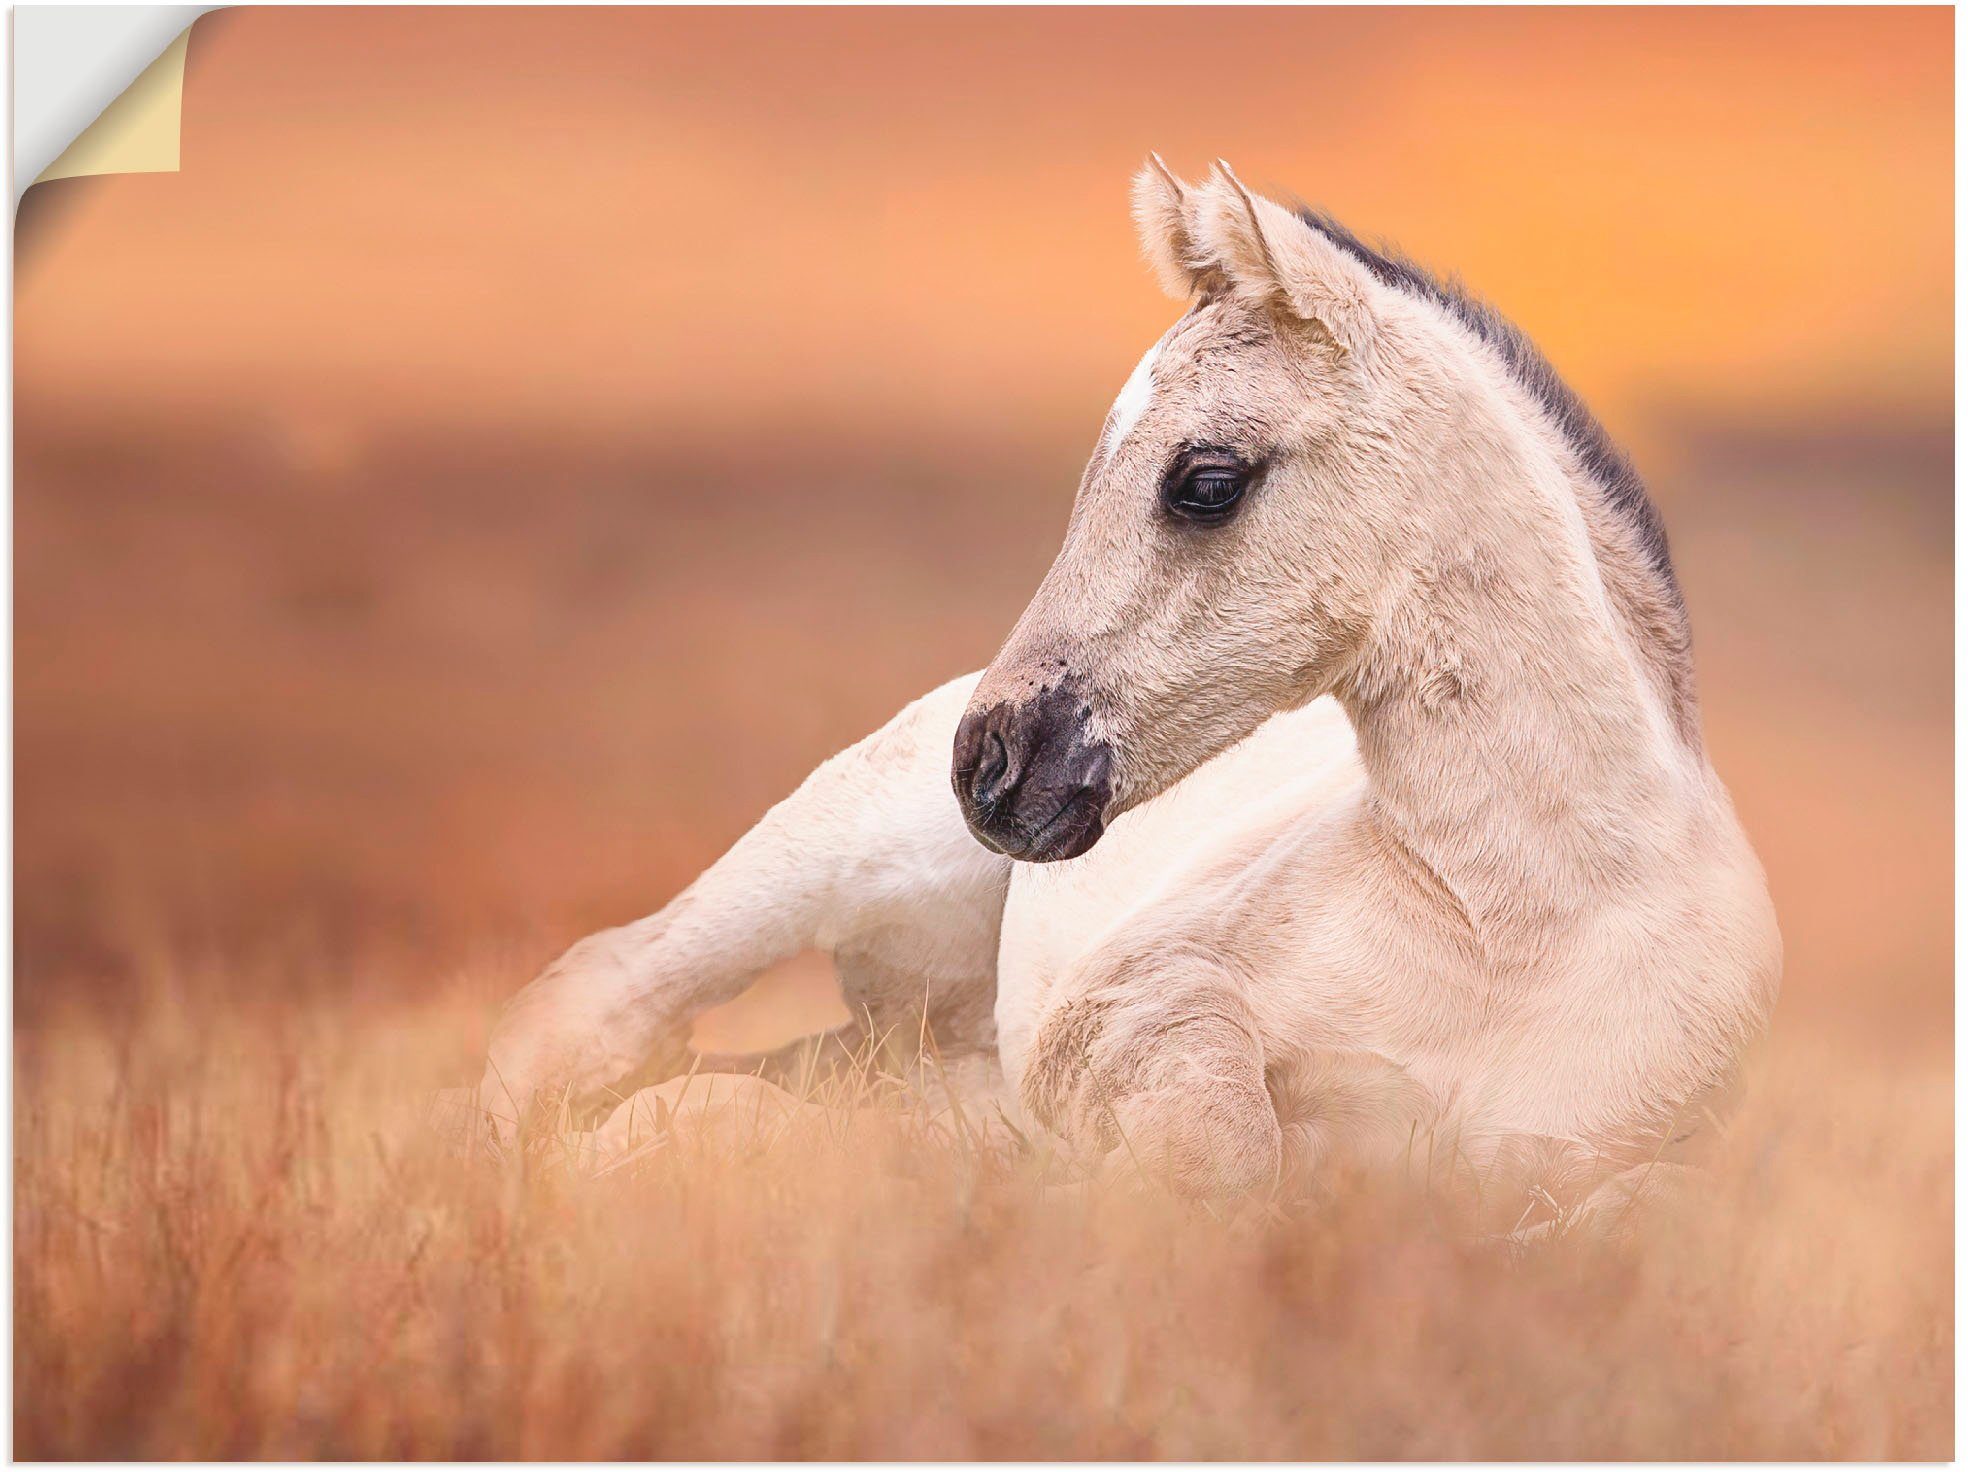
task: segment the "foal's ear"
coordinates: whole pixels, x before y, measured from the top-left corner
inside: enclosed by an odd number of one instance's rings
[[[1318,325],[1343,349],[1356,353],[1366,350],[1375,332],[1374,280],[1359,261],[1296,214],[1246,188],[1221,159],[1211,179],[1188,192],[1183,212],[1192,266],[1206,263],[1218,271],[1236,293],[1282,306],[1300,319]]]
[[[1197,261],[1187,217],[1195,192],[1172,173],[1159,154],[1151,153],[1149,160],[1136,174],[1132,183],[1132,206],[1142,251],[1167,293],[1180,301],[1220,283],[1206,262]]]

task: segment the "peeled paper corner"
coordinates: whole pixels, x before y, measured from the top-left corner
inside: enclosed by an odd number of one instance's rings
[[[188,49],[195,24],[219,7],[208,5],[77,5],[23,4],[12,7],[12,187],[17,208],[33,184],[108,174],[177,172],[181,167],[180,144]]]
[[[180,140],[185,64],[190,33],[188,26],[33,182],[98,174],[176,172],[180,166]]]

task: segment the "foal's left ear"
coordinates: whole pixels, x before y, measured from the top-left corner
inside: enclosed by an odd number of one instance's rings
[[[1193,262],[1212,262],[1237,293],[1283,306],[1301,320],[1319,325],[1339,347],[1356,354],[1367,350],[1376,332],[1375,281],[1359,261],[1293,212],[1248,190],[1226,163],[1218,159],[1213,177],[1191,192],[1185,212]]]
[[[1176,177],[1159,155],[1151,152],[1149,162],[1138,171],[1132,183],[1132,206],[1142,251],[1167,293],[1182,301],[1198,291],[1207,292],[1222,286],[1221,273],[1199,258],[1190,233],[1189,215],[1195,191]]]

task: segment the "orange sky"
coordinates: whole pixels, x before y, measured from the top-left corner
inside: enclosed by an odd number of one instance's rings
[[[1952,397],[1952,14],[1928,10],[699,10],[242,9],[201,20],[189,56],[181,173],[54,184],[70,198],[20,262],[16,325],[20,403],[103,400],[355,426],[400,419],[743,427],[810,423],[1091,436],[1138,352],[1173,314],[1136,256],[1125,204],[1127,175],[1151,147],[1192,175],[1221,153],[1251,182],[1297,193],[1465,278],[1522,322],[1613,423],[1663,407],[1752,415],[1854,405],[1862,412],[1944,416]]]

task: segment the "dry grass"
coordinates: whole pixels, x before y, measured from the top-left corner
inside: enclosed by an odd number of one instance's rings
[[[1625,1245],[1570,1239],[1517,1261],[1460,1233],[1425,1192],[1356,1180],[1318,1211],[1206,1210],[1131,1190],[1047,1190],[1027,1163],[925,1145],[904,1115],[817,1132],[766,1153],[702,1144],[599,1177],[556,1150],[501,1166],[447,1156],[420,1117],[425,1088],[466,1078],[484,1018],[463,998],[392,1006],[149,1006],[140,1014],[56,1009],[21,1036],[17,1090],[16,1453],[26,1457],[1946,1457],[1951,1453],[1951,1150],[1946,1069],[1823,1080],[1827,1057],[1805,1043],[1775,1049],[1707,1191],[1690,1211],[1646,1221]]]

